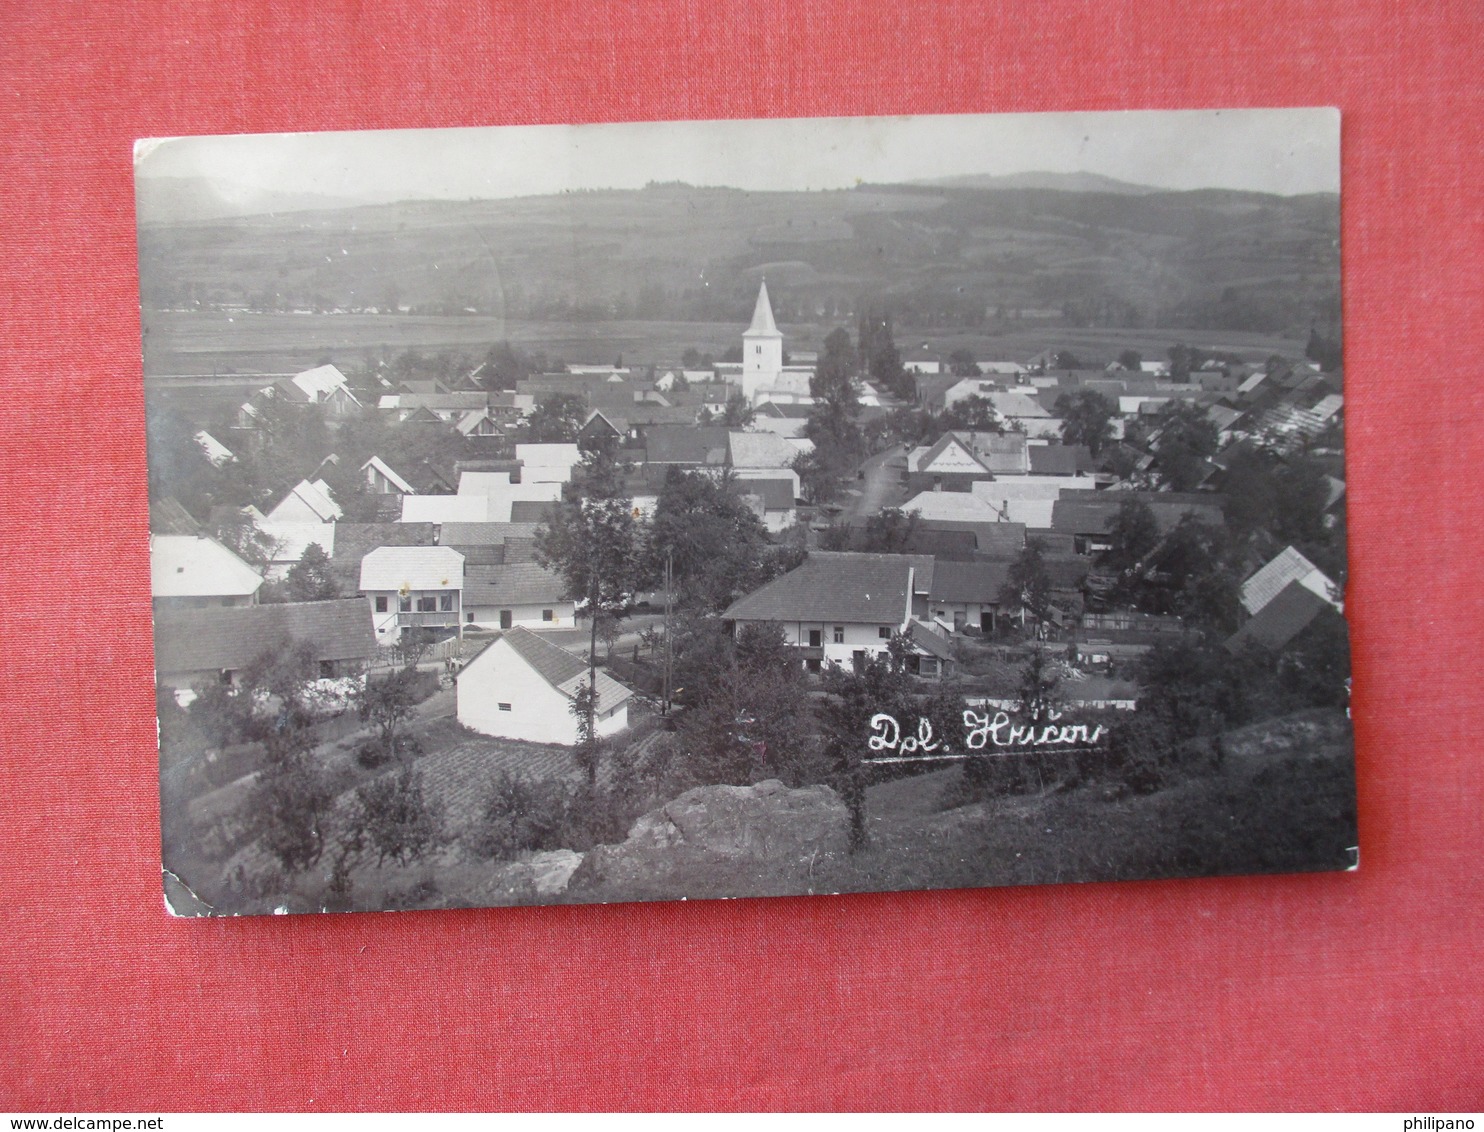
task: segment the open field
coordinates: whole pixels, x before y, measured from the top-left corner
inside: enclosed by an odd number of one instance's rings
[[[145,374],[148,385],[195,386],[200,382],[163,382],[159,379],[182,375],[226,382],[235,374],[294,373],[329,359],[346,370],[363,366],[367,360],[412,349],[424,353],[461,352],[476,358],[502,340],[573,363],[611,363],[621,355],[627,364],[676,365],[687,346],[717,355],[738,344],[747,314],[735,322],[640,321],[536,322],[481,315],[451,317],[354,314],[276,314],[145,311]],[[963,347],[986,359],[1024,360],[1049,347],[1066,348],[1092,361],[1108,361],[1130,347],[1151,360],[1163,358],[1176,341],[1261,360],[1274,353],[1301,355],[1305,343],[1301,339],[1249,332],[1170,329],[1065,328],[1036,325],[999,334],[938,331],[902,325],[895,336],[901,349],[923,345],[945,353]],[[818,349],[834,324],[783,324],[782,328],[792,349]],[[853,319],[843,321],[854,334]]]

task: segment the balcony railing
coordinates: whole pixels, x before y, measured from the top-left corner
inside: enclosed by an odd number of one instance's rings
[[[447,627],[459,625],[460,615],[458,611],[418,612],[398,612],[398,625],[404,627]]]

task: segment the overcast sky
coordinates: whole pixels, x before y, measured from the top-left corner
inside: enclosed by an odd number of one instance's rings
[[[966,174],[1003,174],[1028,171],[1089,172],[1171,189],[1221,187],[1289,194],[1339,190],[1339,114],[1331,109],[1216,111],[1149,111],[835,119],[800,119],[201,137],[143,141],[136,146],[136,171],[143,176],[200,176],[239,189],[244,200],[265,190],[364,200],[498,198],[593,188],[634,188],[655,180],[759,190],[843,189],[859,182],[897,182]]]

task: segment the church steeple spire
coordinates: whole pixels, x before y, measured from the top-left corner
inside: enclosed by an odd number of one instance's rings
[[[767,289],[765,277],[761,283],[752,322],[746,334],[753,335],[780,335],[775,322]]]

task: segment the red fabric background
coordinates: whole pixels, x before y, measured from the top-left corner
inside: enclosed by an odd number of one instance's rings
[[[623,1107],[1450,1108],[1484,1104],[1480,695],[1474,672],[1484,618],[1479,572],[1481,429],[1481,10],[1477,3],[1209,2],[1179,14],[1163,3],[736,4],[459,4],[438,8],[262,1],[121,7],[11,2],[0,17],[0,374],[0,544],[6,611],[0,697],[0,1107],[57,1110]],[[1363,857],[1359,874],[691,904],[184,922],[166,919],[160,891],[130,142],[147,135],[670,118],[1313,104],[1342,107],[1352,581]]]

